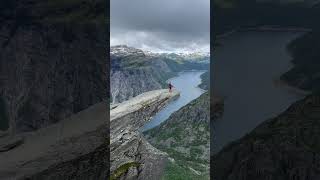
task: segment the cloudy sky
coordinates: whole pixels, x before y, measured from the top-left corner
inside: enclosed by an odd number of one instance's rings
[[[172,52],[195,51],[200,51],[209,52],[210,42],[210,0],[111,0],[111,42],[111,46],[123,44],[146,50],[157,52]]]

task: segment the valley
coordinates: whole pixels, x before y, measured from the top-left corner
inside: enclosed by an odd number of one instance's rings
[[[317,160],[320,152],[317,146],[319,139],[319,115],[319,57],[319,25],[316,20],[319,14],[319,1],[303,1],[294,3],[290,1],[281,2],[275,1],[233,1],[226,3],[228,1],[215,1],[219,4],[216,11],[215,37],[238,28],[248,28],[252,29],[250,36],[242,36],[249,41],[252,35],[267,33],[272,34],[272,46],[277,47],[280,43],[274,39],[276,33],[268,30],[263,32],[255,29],[260,26],[271,25],[281,28],[293,27],[307,31],[288,41],[279,48],[284,50],[289,57],[284,57],[279,53],[274,56],[269,53],[263,57],[259,56],[269,51],[269,48],[259,46],[267,42],[261,40],[253,45],[261,49],[248,53],[248,58],[263,58],[267,57],[272,60],[278,59],[282,62],[289,60],[290,66],[278,72],[274,82],[282,82],[277,87],[287,92],[270,105],[275,107],[282,104],[278,101],[286,97],[287,105],[280,109],[271,116],[254,119],[258,123],[249,130],[214,152],[211,156],[211,178],[218,180],[237,180],[241,179],[254,180],[263,180],[272,179],[276,180],[289,179],[306,179],[315,180],[319,179],[319,165]],[[247,120],[257,113],[256,106],[247,110],[248,116],[240,118],[236,117],[230,126],[237,126],[233,129],[239,129],[238,125]],[[272,98],[264,99],[266,94],[255,96],[255,90],[250,99],[257,99],[261,108],[265,109]],[[259,75],[261,71],[254,73],[248,73],[248,78]],[[256,83],[252,83],[245,90],[250,91]],[[293,95],[297,95],[297,99],[287,96],[288,91]],[[246,99],[242,99],[243,105],[251,105]],[[211,143],[215,145],[215,141],[222,141],[216,136]],[[232,136],[235,131],[228,131],[226,136]],[[230,114],[227,109],[228,103],[226,99],[226,111],[224,115]],[[219,40],[219,48],[225,44]],[[264,68],[268,71],[274,71],[274,68]],[[239,52],[234,49],[229,49],[229,52]],[[266,89],[271,86],[261,86],[261,88]],[[234,34],[230,33],[223,38]],[[275,66],[281,67],[277,62]],[[251,67],[249,72],[254,72]],[[212,127],[217,128],[214,123]]]
[[[289,70],[293,66],[290,62],[291,58],[286,49],[287,44],[294,39],[302,35],[294,32],[238,32],[225,38],[221,41],[223,45],[216,48],[215,53],[215,60],[213,63],[213,70],[214,78],[211,80],[213,84],[213,91],[225,98],[225,113],[220,119],[215,122],[212,133],[215,133],[215,137],[212,141],[211,149],[212,153],[217,153],[227,144],[243,136],[265,120],[274,117],[284,110],[291,104],[304,96],[288,91],[288,89],[282,86],[276,86],[275,81],[280,78],[283,73]]]
[[[156,54],[144,51],[123,45],[117,46],[111,47],[111,72],[110,76],[111,90],[111,103],[116,103],[121,102],[144,92],[157,89],[167,88],[167,84],[166,81],[170,78],[178,75],[178,72],[189,70],[204,70],[208,69],[209,57],[208,55],[201,56],[201,54],[198,56],[203,57],[198,60],[190,60],[190,58],[196,55],[192,54],[183,56],[178,54]]]
[[[168,79],[154,78],[153,84],[157,84],[161,88],[167,88],[167,83],[170,82],[174,85],[174,91],[178,91],[180,96],[168,103],[164,108],[160,110],[147,122],[142,126],[140,130],[146,140],[155,148],[167,155],[164,164],[160,163],[158,168],[164,168],[161,174],[158,178],[171,179],[179,178],[192,179],[208,179],[209,177],[209,121],[209,107],[210,101],[208,92],[202,95],[205,91],[197,87],[201,84],[208,88],[208,80],[202,82],[203,75],[209,68],[209,60],[207,56],[195,59],[177,54],[165,54],[157,55],[147,52],[142,54],[141,51],[130,49],[131,53],[121,53],[122,60],[118,58],[115,64],[124,62],[130,59],[130,63],[119,65],[113,71],[123,72],[129,69],[133,69],[144,68],[154,68],[152,72],[144,71],[148,74],[148,78],[155,77],[159,71]],[[141,84],[150,80],[144,79],[144,76],[139,75],[129,81],[135,84]],[[163,146],[164,141],[168,140],[174,144],[173,148]],[[136,93],[145,91],[148,89],[137,85]],[[115,76],[111,76],[111,82],[118,81]],[[123,176],[127,176],[132,170],[127,170]],[[130,95],[123,99],[129,99],[123,102],[131,101]],[[134,67],[138,60],[140,67]],[[150,86],[150,90],[156,88],[156,86]],[[186,132],[180,131],[183,129],[190,129]],[[118,102],[111,105],[117,107]],[[187,146],[194,144],[191,149]],[[166,138],[158,142],[162,137]],[[183,154],[180,150],[185,149]],[[159,64],[163,66],[154,67]],[[113,54],[119,54],[120,50],[119,51]],[[114,91],[120,92],[122,89]],[[194,155],[198,158],[193,159]],[[190,57],[194,57],[193,53]],[[123,91],[122,94],[127,93]]]

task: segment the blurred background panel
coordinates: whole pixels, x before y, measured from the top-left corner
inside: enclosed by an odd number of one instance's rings
[[[88,1],[80,0],[5,0],[0,2],[0,85],[0,156],[1,162],[0,179],[17,179],[21,178],[36,179],[93,179],[107,176],[108,168],[108,152],[95,162],[86,162],[98,154],[109,151],[104,143],[108,141],[108,125],[107,97],[109,89],[108,70],[109,66],[108,53],[108,2],[103,0],[92,0]],[[104,132],[99,128],[105,127]]]
[[[319,25],[317,21],[319,15],[319,2],[315,1],[214,1],[211,7],[213,18],[211,29],[214,33],[213,64],[213,70],[211,78],[213,93],[223,97],[223,115],[211,124],[211,178],[217,180],[254,179],[258,180],[277,179],[319,179],[318,170],[319,166],[316,160],[319,156],[317,145],[319,141],[319,128],[318,124],[319,116],[319,79],[317,75],[320,71],[319,62]]]

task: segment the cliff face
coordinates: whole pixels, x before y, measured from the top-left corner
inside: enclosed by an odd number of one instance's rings
[[[142,136],[139,131],[146,121],[150,120],[153,115],[154,115],[171,100],[179,95],[176,91],[169,93],[167,89],[161,90],[149,91],[117,105],[111,107],[110,116],[110,139],[111,137],[110,145],[111,179],[161,179],[164,168],[168,160],[167,154],[160,151],[148,143]]]
[[[145,55],[143,51],[125,46],[116,46],[111,48],[111,72],[110,76],[111,92],[112,103],[122,102],[141,93],[157,89],[161,89],[164,85],[166,79],[172,75],[172,71],[164,61]]]
[[[213,167],[212,173],[215,180],[238,180],[242,179],[251,180],[280,180],[287,179],[316,180],[320,178],[319,170],[320,166],[319,164],[320,152],[319,146],[320,142],[319,132],[320,126],[319,122],[320,116],[319,112],[320,108],[320,95],[310,95],[304,99],[295,103],[284,112],[275,118],[268,120],[259,126],[246,136],[232,143],[223,149],[211,159]]]
[[[13,133],[35,130],[48,125],[59,121],[96,103],[100,102],[107,97],[106,54],[106,45],[107,34],[105,28],[106,24],[96,21],[98,16],[104,15],[102,10],[97,5],[104,5],[102,1],[97,0],[81,5],[82,1],[41,1],[37,0],[21,1],[17,0],[15,1],[5,1],[1,2],[2,14],[4,18],[0,18],[1,23],[0,32],[0,82],[1,88],[0,93],[0,97],[3,103],[1,114],[6,114],[0,121],[9,121],[10,127]],[[93,5],[91,9],[86,6]]]

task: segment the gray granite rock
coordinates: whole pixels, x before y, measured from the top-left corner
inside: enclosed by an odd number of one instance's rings
[[[6,19],[0,18],[1,23],[0,32],[0,98],[3,99],[7,116],[12,134],[35,130],[44,127],[62,120],[107,98],[107,75],[106,42],[107,38],[106,27],[106,23],[95,23],[83,18],[79,21],[75,19],[72,23],[66,18],[74,13],[85,11],[87,6],[77,6],[83,1],[69,1],[65,3],[49,4],[45,1],[37,0],[32,0],[24,1],[19,0],[15,1],[4,1],[0,3],[2,13],[6,14]],[[100,14],[101,12],[96,5],[92,8],[89,14]],[[94,0],[87,3],[95,4],[99,3],[103,6],[103,0]],[[66,11],[69,6],[75,7]]]
[[[111,137],[110,146],[110,158],[111,166],[110,170],[113,178],[128,179],[135,177],[135,179],[160,179],[168,157],[167,154],[160,151],[148,143],[142,136],[139,131],[139,130],[145,123],[171,100],[180,94],[176,91],[169,93],[167,89],[151,91],[142,94],[122,103],[118,104],[118,106],[110,111],[111,120],[110,125],[110,139]],[[136,163],[131,166],[127,163]],[[115,173],[122,171],[122,173]],[[122,168],[126,166],[126,169]]]

